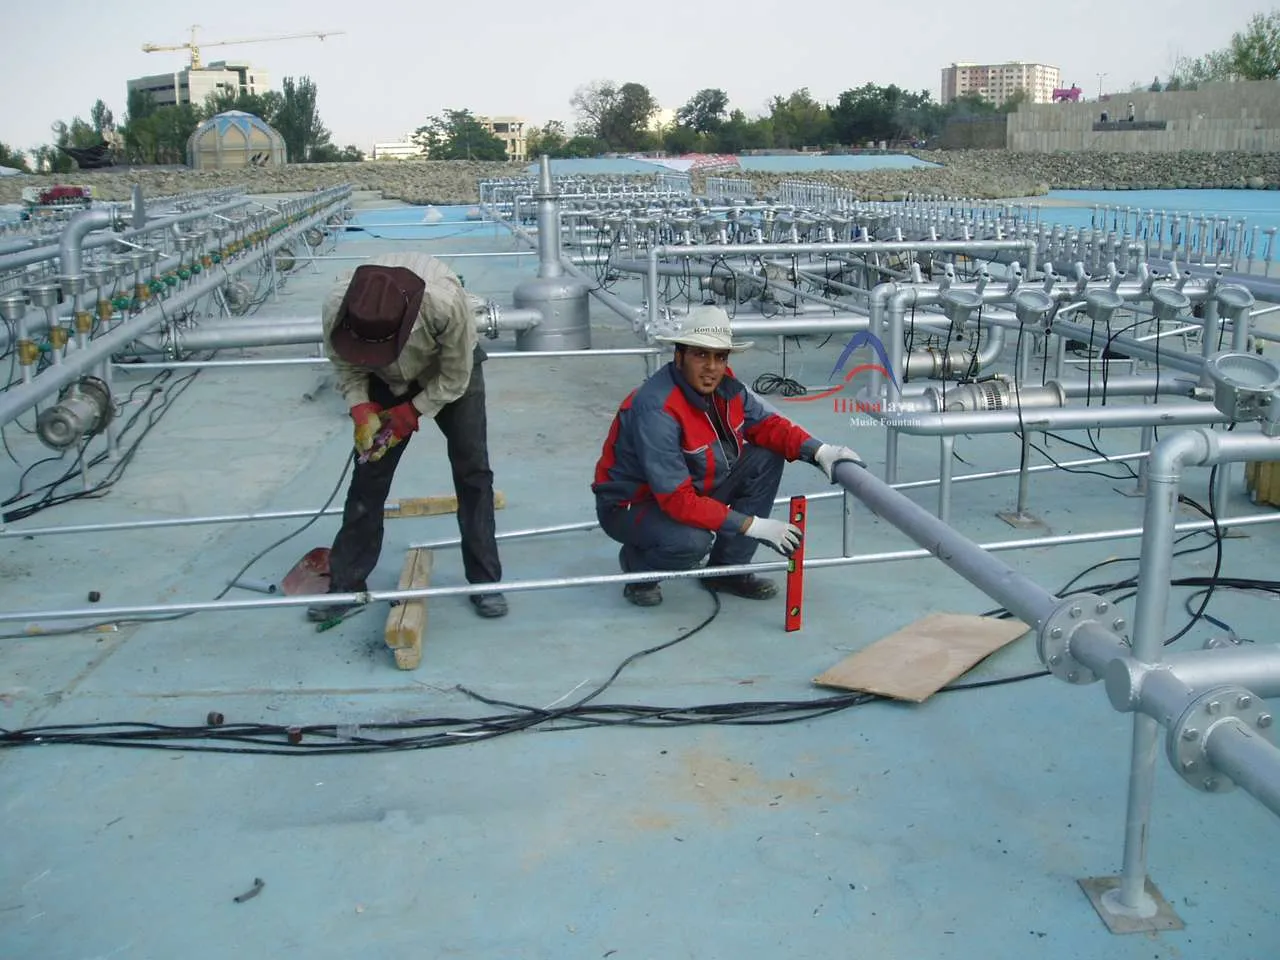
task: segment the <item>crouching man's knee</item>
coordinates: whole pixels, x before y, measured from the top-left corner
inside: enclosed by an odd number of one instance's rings
[[[657,569],[692,569],[710,552],[713,536],[709,531],[691,527],[673,525],[669,530],[665,531],[661,541],[650,553],[650,557]]]

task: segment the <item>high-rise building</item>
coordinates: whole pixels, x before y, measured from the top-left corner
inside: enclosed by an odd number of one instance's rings
[[[1025,90],[1031,103],[1052,103],[1053,91],[1061,86],[1061,73],[1059,67],[1016,61],[996,64],[955,63],[942,69],[941,103],[948,103],[965,94],[975,94],[1000,107],[1019,90]]]
[[[201,108],[209,95],[228,93],[232,95],[243,93],[254,95],[263,94],[270,89],[268,72],[246,62],[236,61],[215,61],[197,70],[187,67],[175,72],[135,78],[127,81],[128,91],[140,90],[148,93],[157,107],[189,103]]]

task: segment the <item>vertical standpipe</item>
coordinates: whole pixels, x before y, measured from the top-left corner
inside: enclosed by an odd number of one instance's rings
[[[516,308],[537,310],[542,316],[539,323],[517,333],[516,341],[517,349],[523,351],[566,350],[585,350],[590,348],[590,307],[588,286],[566,272],[560,258],[559,200],[551,180],[549,159],[544,155],[540,160],[539,186],[536,194],[539,262],[538,275],[517,285],[512,295]]]

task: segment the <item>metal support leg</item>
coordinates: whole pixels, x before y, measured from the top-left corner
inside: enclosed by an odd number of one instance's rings
[[[1043,521],[1028,512],[1029,488],[1030,446],[1029,433],[1024,429],[1021,440],[1021,451],[1016,504],[1014,512],[1005,511],[996,513],[998,517],[1015,528],[1043,527]]]
[[[851,495],[845,490],[842,496],[842,556],[847,558],[852,556],[853,524],[853,504]]]
[[[1183,928],[1184,924],[1146,875],[1148,832],[1160,737],[1160,725],[1145,714],[1137,713],[1134,720],[1122,873],[1120,877],[1100,877],[1081,880],[1080,885],[1111,932],[1119,934]]]
[[[951,435],[942,435],[940,439],[939,484],[939,498],[938,517],[945,523],[949,523],[951,499],[955,437]]]
[[[1148,485],[1148,459],[1144,458],[1139,462],[1138,476],[1134,487],[1130,488],[1115,487],[1116,491],[1127,497],[1146,497]],[[1141,428],[1140,439],[1140,448],[1149,455],[1154,443],[1154,427],[1150,425],[1145,425]],[[1151,403],[1150,398],[1143,397],[1143,405]]]
[[[899,433],[895,428],[889,427],[885,429],[886,439],[885,482],[891,484],[898,482],[898,449]]]

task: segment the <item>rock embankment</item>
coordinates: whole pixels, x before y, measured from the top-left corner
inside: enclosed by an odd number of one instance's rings
[[[1045,184],[1054,190],[1216,189],[1275,189],[1280,187],[1280,154],[1234,153],[1100,153],[1090,152],[1016,153],[1000,150],[974,151],[922,152],[915,154],[921,159],[944,164],[954,171],[978,171],[989,177],[1021,177]]]
[[[786,179],[814,180],[847,187],[867,199],[896,199],[910,193],[988,199],[1042,195],[1050,189],[1112,190],[1141,189],[1280,189],[1280,154],[1194,154],[1067,153],[1033,154],[990,151],[918,152],[917,157],[940,166],[896,170],[834,171],[798,174],[738,171],[728,175],[751,179],[759,196],[771,193]],[[231,171],[171,169],[84,171],[63,175],[0,177],[0,203],[18,202],[24,185],[58,182],[92,185],[99,200],[127,200],[133,185],[139,182],[147,195],[158,196],[221,187],[242,186],[253,194],[305,192],[342,183],[413,204],[467,204],[476,202],[478,179],[524,176],[524,165],[508,163],[404,161],[368,161],[360,163],[293,165],[275,168],[249,168]]]

